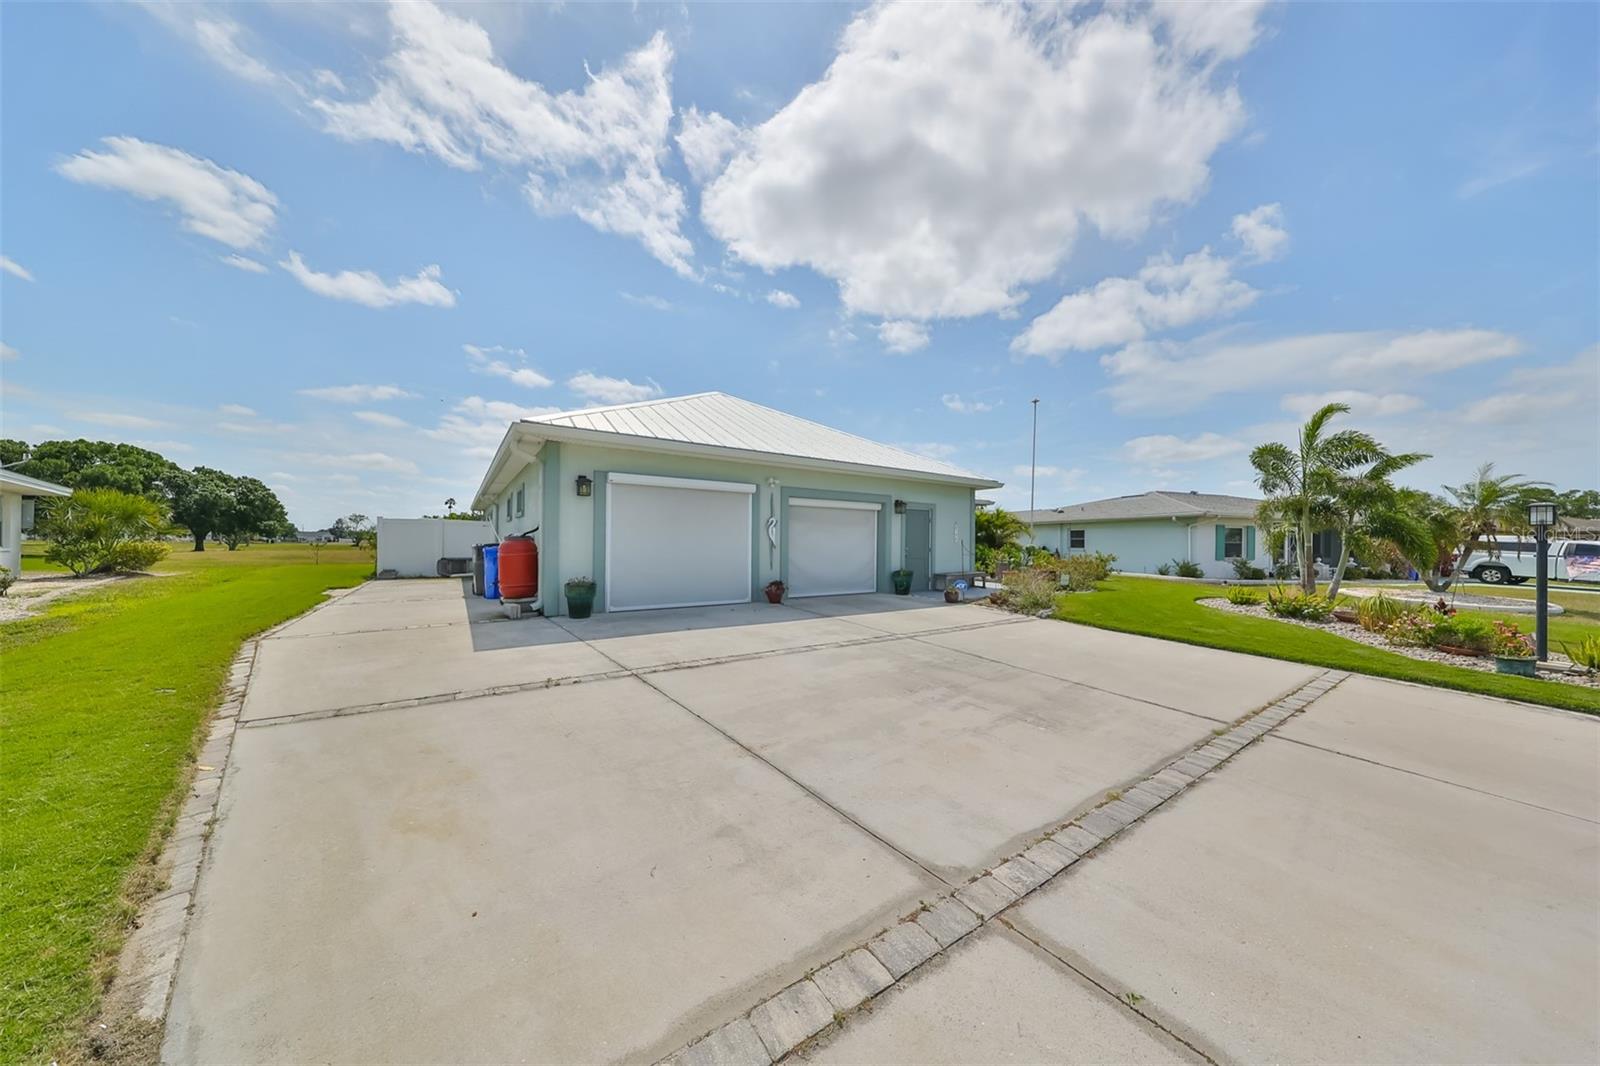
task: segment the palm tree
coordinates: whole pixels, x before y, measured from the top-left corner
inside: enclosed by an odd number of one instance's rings
[[[1490,538],[1501,533],[1516,533],[1525,530],[1527,521],[1524,505],[1524,493],[1531,487],[1549,485],[1545,482],[1532,481],[1519,475],[1495,475],[1493,462],[1481,464],[1472,480],[1455,487],[1442,486],[1454,501],[1454,543],[1460,547],[1449,578],[1437,578],[1438,588],[1429,582],[1430,589],[1445,591],[1456,578],[1468,571],[1470,557],[1480,548],[1492,555],[1499,554]]]
[[[453,513],[456,506],[456,501],[454,497],[450,497],[445,500],[445,505],[447,509],[447,513]]]
[[[1432,543],[1429,529],[1421,519],[1403,506],[1399,492],[1390,480],[1394,473],[1431,457],[1422,453],[1405,453],[1397,455],[1386,455],[1358,473],[1337,475],[1332,478],[1327,505],[1327,511],[1340,535],[1341,546],[1340,557],[1327,591],[1329,601],[1336,600],[1351,554],[1367,559],[1388,549],[1392,552],[1422,551]]]
[[[1278,442],[1260,445],[1251,452],[1250,461],[1257,473],[1256,482],[1268,498],[1261,506],[1259,517],[1267,524],[1287,524],[1296,531],[1302,591],[1315,594],[1316,576],[1311,549],[1313,530],[1337,524],[1335,493],[1338,478],[1359,467],[1376,464],[1388,457],[1377,441],[1366,432],[1349,429],[1327,434],[1328,423],[1337,415],[1349,412],[1349,405],[1331,402],[1312,414],[1300,431],[1298,451]]]

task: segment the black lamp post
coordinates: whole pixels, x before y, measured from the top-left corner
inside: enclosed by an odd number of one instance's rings
[[[1540,661],[1548,660],[1548,637],[1547,628],[1548,606],[1548,537],[1550,528],[1556,521],[1555,504],[1548,502],[1537,502],[1528,504],[1528,520],[1535,532],[1536,546],[1536,658]]]

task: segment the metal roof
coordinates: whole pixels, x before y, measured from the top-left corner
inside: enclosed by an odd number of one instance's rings
[[[24,475],[10,469],[0,467],[0,490],[26,496],[48,496],[63,497],[72,495],[71,489],[61,485]]]
[[[719,392],[705,393],[556,413],[513,423],[479,490],[479,495],[494,491],[495,475],[520,438],[530,442],[544,439],[584,441],[624,447],[719,453],[719,457],[803,466],[827,466],[915,479],[951,482],[986,488],[1000,486],[999,482],[940,460],[877,442]]]
[[[1153,491],[1144,493],[1064,506],[1054,509],[1018,512],[1017,517],[1032,525],[1064,524],[1079,521],[1128,520],[1132,519],[1219,516],[1253,517],[1263,500],[1230,495],[1179,491]]]

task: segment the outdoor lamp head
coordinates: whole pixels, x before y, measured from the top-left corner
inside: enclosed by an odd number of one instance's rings
[[[1528,518],[1530,525],[1537,527],[1549,527],[1554,525],[1556,520],[1556,512],[1554,503],[1548,502],[1537,502],[1528,504]]]
[[[592,479],[586,475],[578,475],[576,479],[576,495],[580,497],[588,497],[592,495]]]

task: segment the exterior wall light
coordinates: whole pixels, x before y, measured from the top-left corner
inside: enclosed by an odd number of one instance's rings
[[[576,479],[576,495],[579,497],[588,497],[592,496],[592,479],[586,475],[578,475]]]
[[[907,507],[906,501],[899,499],[893,500],[893,510],[895,514],[905,514]]]

